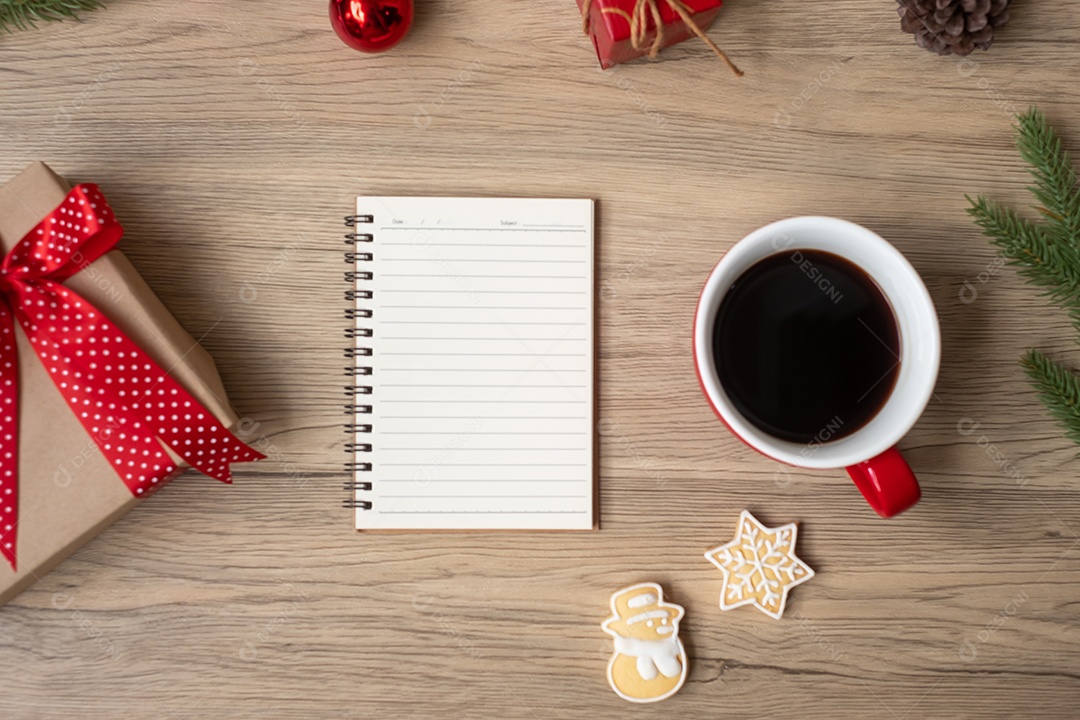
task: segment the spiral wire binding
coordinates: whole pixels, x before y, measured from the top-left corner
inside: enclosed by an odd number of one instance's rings
[[[372,509],[372,501],[355,499],[355,492],[372,491],[372,482],[368,480],[358,480],[356,473],[371,472],[373,463],[355,461],[356,453],[370,453],[373,447],[370,443],[358,442],[356,435],[372,433],[372,424],[356,423],[356,416],[372,414],[372,404],[364,404],[363,396],[370,396],[374,390],[371,385],[350,384],[344,386],[345,396],[353,402],[344,405],[344,412],[353,420],[344,426],[351,440],[344,448],[355,460],[344,464],[345,470],[352,474],[352,478],[344,483],[344,489],[353,495],[342,503],[345,508],[368,510]],[[343,296],[350,305],[344,312],[344,319],[353,321],[353,326],[345,328],[344,337],[351,340],[373,337],[373,329],[355,327],[355,320],[371,318],[374,312],[369,308],[356,308],[355,303],[359,300],[369,300],[373,298],[373,291],[355,289],[355,282],[373,280],[373,271],[356,269],[356,264],[373,260],[373,252],[361,252],[355,249],[360,243],[370,243],[374,240],[372,232],[353,232],[344,234],[345,243],[354,249],[344,253],[344,262],[354,266],[353,270],[344,273],[344,280],[350,287]],[[358,378],[372,376],[373,367],[357,365],[355,359],[373,356],[371,347],[357,347],[354,341],[352,346],[344,348],[344,357],[355,362],[344,368],[345,377]],[[345,226],[355,230],[358,225],[375,223],[373,215],[350,215],[345,217]]]

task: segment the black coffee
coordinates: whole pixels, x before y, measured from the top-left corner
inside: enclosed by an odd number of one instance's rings
[[[863,426],[881,409],[890,394],[899,371],[900,344],[897,326],[890,305],[874,281],[857,266],[834,254],[813,250],[794,250],[767,257],[748,269],[735,281],[721,302],[713,332],[714,356],[719,379],[736,409],[755,426],[775,437],[799,443],[820,442],[842,438]]]

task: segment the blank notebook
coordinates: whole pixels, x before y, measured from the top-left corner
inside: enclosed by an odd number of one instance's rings
[[[356,249],[345,257],[355,268],[345,276],[354,288],[345,295],[355,303],[345,314],[355,322],[348,335],[353,338],[349,413],[353,415],[348,506],[356,509],[355,524],[360,530],[444,530],[590,529],[594,527],[594,382],[593,201],[562,199],[359,197],[347,239]]]

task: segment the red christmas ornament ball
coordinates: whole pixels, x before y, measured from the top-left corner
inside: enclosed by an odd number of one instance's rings
[[[329,9],[331,24],[337,35],[348,45],[358,50],[371,53],[384,51],[394,46],[404,38],[412,24],[413,16],[413,0],[330,0]]]

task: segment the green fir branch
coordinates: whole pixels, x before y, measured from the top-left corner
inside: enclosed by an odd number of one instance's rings
[[[1080,187],[1069,156],[1056,132],[1038,108],[1032,108],[1016,118],[1017,149],[1028,165],[1034,184],[1028,188],[1039,204],[1035,206],[1043,218],[1037,222],[1020,217],[1016,212],[982,196],[969,201],[968,213],[1010,264],[1018,266],[1022,275],[1031,283],[1041,287],[1050,298],[1069,313],[1076,328],[1080,332]],[[1031,349],[1020,359],[1029,380],[1044,404],[1072,442],[1080,447],[1080,377],[1071,369],[1051,359],[1037,349]]]
[[[1075,247],[1063,243],[1046,231],[1045,224],[1036,224],[1019,216],[1015,212],[980,195],[975,201],[968,197],[970,205],[968,211],[976,223],[998,248],[1009,263],[1020,267],[1020,272],[1033,283],[1043,287],[1052,299],[1067,310],[1080,314],[1080,253]]]
[[[1017,118],[1017,147],[1022,157],[1029,165],[1029,171],[1036,183],[1029,189],[1042,206],[1037,208],[1048,220],[1048,228],[1059,235],[1059,240],[1073,247],[1080,247],[1080,191],[1069,153],[1065,151],[1055,130],[1048,123],[1043,113],[1036,108],[1032,108]]]
[[[1022,357],[1021,362],[1031,383],[1039,394],[1040,398],[1051,414],[1064,429],[1068,438],[1080,446],[1080,378],[1070,369],[1048,357],[1037,349],[1031,349]]]
[[[0,0],[0,32],[12,32],[37,27],[37,22],[59,21],[68,18],[77,18],[79,13],[96,9],[103,6],[98,0]]]

